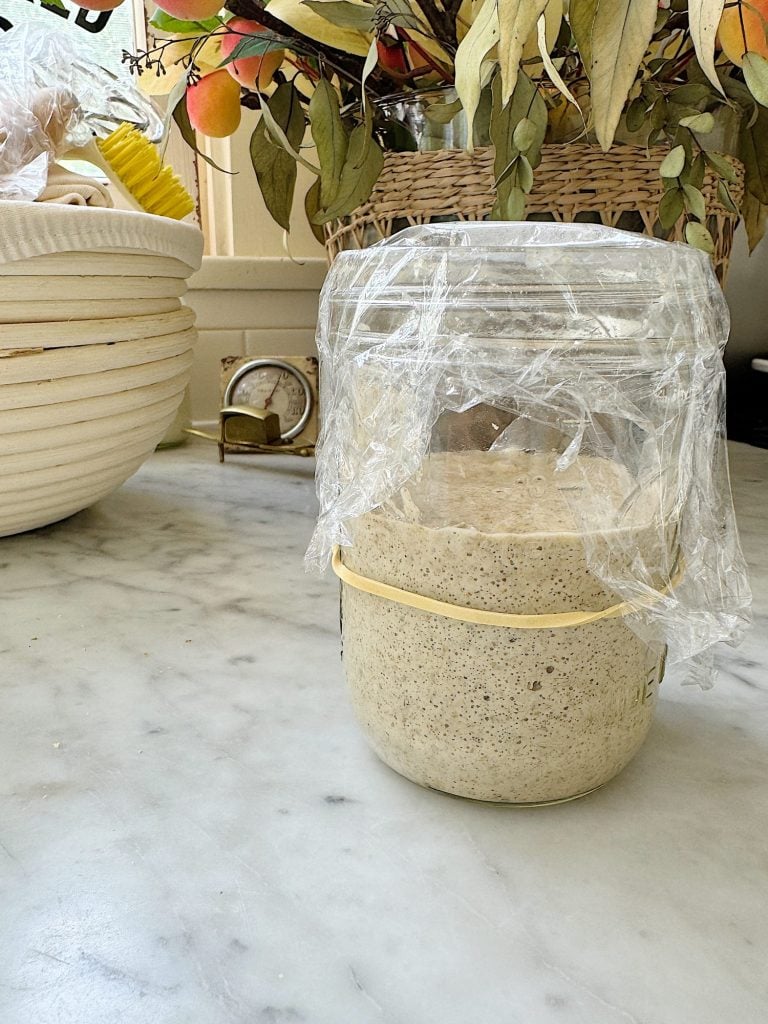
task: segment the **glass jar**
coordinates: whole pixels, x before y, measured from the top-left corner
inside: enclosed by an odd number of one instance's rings
[[[342,254],[332,268],[321,299],[319,340],[324,386],[318,483],[321,511],[308,562],[321,567],[335,544],[334,565],[342,580],[344,666],[353,705],[373,748],[389,766],[422,785],[475,799],[519,803],[557,802],[588,793],[616,775],[639,749],[650,725],[665,661],[686,659],[739,630],[749,595],[728,491],[721,421],[722,349],[728,329],[724,300],[705,257],[689,248],[590,225],[476,223],[417,227],[367,250]]]

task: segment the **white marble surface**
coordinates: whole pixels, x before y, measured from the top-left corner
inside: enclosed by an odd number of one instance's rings
[[[314,511],[310,462],[245,459],[218,466],[214,450],[201,444],[159,454],[117,494],[63,524],[0,542],[0,693],[2,698],[0,852],[0,1016],[2,1024],[701,1024],[763,1024],[768,1018],[768,847],[768,451],[734,447],[734,478],[745,546],[756,588],[756,625],[740,650],[722,649],[722,678],[710,693],[665,680],[656,723],[642,753],[617,781],[582,801],[551,808],[520,810],[473,804],[419,789],[386,769],[367,751],[346,703],[338,657],[336,581],[305,578],[300,562]]]

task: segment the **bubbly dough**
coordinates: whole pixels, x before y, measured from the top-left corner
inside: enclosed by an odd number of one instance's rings
[[[376,752],[389,766],[422,785],[475,799],[523,803],[561,800],[588,792],[615,776],[638,750],[649,728],[662,667],[661,652],[650,650],[619,617],[573,628],[524,630],[470,624],[431,614],[343,586],[343,655],[354,708]],[[433,455],[424,472],[383,509],[366,514],[352,524],[353,547],[344,550],[345,564],[363,575],[437,599],[479,608],[532,614],[605,608],[617,601],[590,571],[568,488],[582,487],[601,504],[604,521],[616,523],[615,509],[623,508],[613,539],[593,538],[595,544],[609,544],[614,557],[631,559],[639,548],[650,565],[660,541],[652,494],[634,495],[628,475],[608,461],[579,457],[566,473],[554,473],[554,456],[473,452]]]

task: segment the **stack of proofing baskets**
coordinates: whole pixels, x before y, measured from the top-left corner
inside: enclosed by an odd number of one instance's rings
[[[47,204],[0,202],[0,537],[52,523],[91,505],[124,482],[155,448],[174,418],[189,378],[195,334],[193,313],[181,304],[188,277],[201,263],[202,239],[196,227],[140,213]]]

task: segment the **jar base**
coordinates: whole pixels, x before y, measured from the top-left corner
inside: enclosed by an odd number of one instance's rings
[[[453,792],[423,783],[409,776],[391,765],[374,749],[373,751],[378,759],[383,764],[390,770],[407,781],[421,788],[453,799],[492,806],[514,808],[535,808],[559,805],[581,799],[605,787],[616,775],[602,782],[583,791],[560,797],[527,801],[521,801],[483,798]]]

